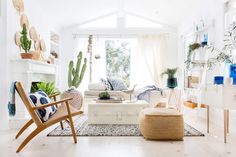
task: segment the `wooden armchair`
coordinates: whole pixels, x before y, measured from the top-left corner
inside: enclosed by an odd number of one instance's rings
[[[70,106],[69,101],[73,99],[72,98],[68,98],[58,101],[56,101],[56,96],[58,95],[55,95],[49,96],[54,99],[55,102],[50,103],[42,105],[43,106],[35,106],[30,103],[29,98],[26,94],[21,83],[17,81],[16,85],[16,89],[21,98],[31,117],[31,118],[20,130],[17,134],[15,138],[17,139],[31,124],[35,123],[36,127],[37,126],[35,130],[24,140],[18,148],[16,152],[20,152],[29,141],[42,131],[52,125],[58,123],[60,123],[62,129],[63,129],[63,125],[62,121],[65,120],[69,122],[74,141],[74,143],[77,143],[77,139],[76,136],[73,122],[72,117],[83,113],[83,111],[80,111]],[[57,111],[48,121],[44,122],[41,121],[36,112],[37,109],[40,109],[48,107],[54,105],[57,107]],[[62,104],[59,106],[57,105]]]

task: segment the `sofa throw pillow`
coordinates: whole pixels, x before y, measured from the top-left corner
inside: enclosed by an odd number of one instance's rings
[[[112,90],[117,91],[127,90],[127,86],[125,85],[124,81],[120,80],[122,79],[112,78],[108,78],[108,82],[111,84]]]
[[[30,100],[31,100],[33,105],[38,106],[50,103],[51,101],[51,100],[46,93],[41,90],[38,91],[34,93],[30,93],[29,96]],[[57,110],[56,110],[55,106],[49,106],[51,107],[47,107],[43,109],[39,109],[38,108],[37,113],[39,117],[42,121],[42,122],[46,122]]]
[[[100,82],[98,83],[90,83],[88,86],[88,90],[101,91],[102,91],[106,90],[106,86],[102,83]]]
[[[107,79],[102,78],[100,79],[101,83],[103,83],[106,88],[106,90],[113,90],[111,85]]]

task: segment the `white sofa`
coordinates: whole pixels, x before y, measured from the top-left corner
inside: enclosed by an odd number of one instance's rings
[[[105,91],[91,90],[86,90],[84,93],[84,102],[83,100],[84,108],[85,113],[87,110],[87,104],[93,100],[97,99],[99,94],[100,93]],[[150,94],[150,99],[149,97],[150,102],[148,102],[150,106],[150,107],[154,107],[155,105],[161,101],[162,97],[161,92],[159,91],[151,91]],[[108,91],[109,94],[113,97],[120,97],[124,99],[125,100],[129,100],[129,94],[127,94],[121,91]]]

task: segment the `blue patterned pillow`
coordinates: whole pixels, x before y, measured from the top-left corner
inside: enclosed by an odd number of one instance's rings
[[[101,83],[103,83],[106,88],[106,90],[113,90],[111,85],[107,79],[102,78],[100,79]]]
[[[108,82],[111,84],[112,88],[112,90],[117,91],[127,90],[127,87],[124,82],[120,79],[112,78],[108,78]]]
[[[41,90],[38,91],[34,93],[30,93],[29,96],[30,99],[35,106],[39,106],[45,104],[47,104],[51,102],[51,100],[47,95],[46,93]],[[47,107],[43,109],[39,109],[38,108],[37,113],[39,117],[42,121],[42,122],[46,122],[57,110],[56,110],[55,106],[49,106],[51,107]]]

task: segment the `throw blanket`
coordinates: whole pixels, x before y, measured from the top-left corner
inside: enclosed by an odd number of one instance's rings
[[[8,111],[10,116],[15,116],[16,111],[15,102],[15,94],[16,86],[15,88],[16,82],[12,82],[10,89],[10,92],[8,106]]]
[[[162,89],[157,87],[154,85],[149,85],[151,86],[147,86],[143,88],[142,88],[136,96],[137,100],[144,100],[148,102],[150,102],[150,92],[153,91],[160,91],[162,96],[163,96],[163,90]]]

